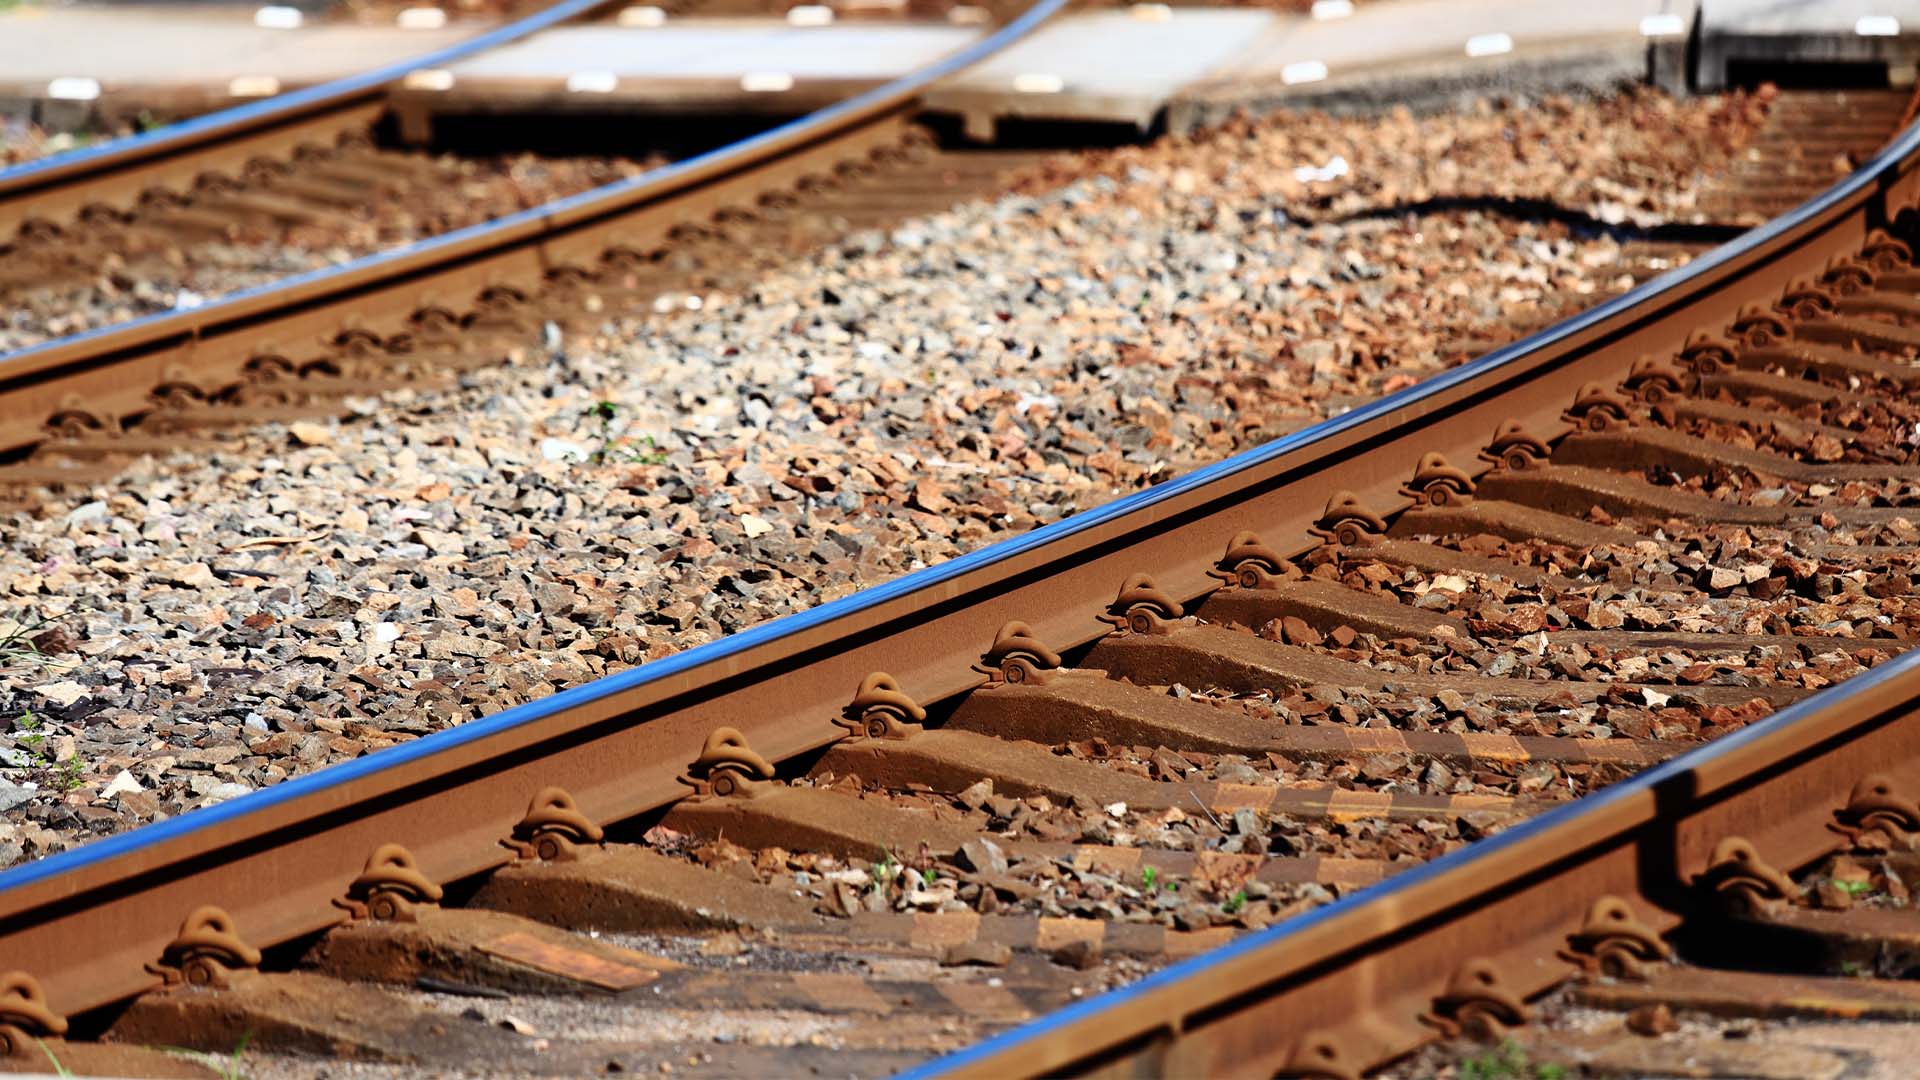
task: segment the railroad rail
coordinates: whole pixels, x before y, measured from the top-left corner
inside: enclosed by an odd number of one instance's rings
[[[412,987],[448,995],[616,993],[629,1010],[666,996],[840,1017],[834,1061],[890,1070],[1072,1000],[1125,961],[1151,968],[1313,903],[1313,890],[1387,884],[930,1067],[985,1076],[1144,1070],[1356,1075],[1454,1027],[1492,1028],[1581,965],[1624,971],[1610,928],[1652,950],[1704,891],[1740,896],[1749,921],[1807,922],[1775,867],[1796,871],[1902,816],[1916,780],[1900,718],[1920,695],[1904,625],[1846,613],[1847,597],[1911,587],[1912,352],[1920,347],[1911,238],[1920,131],[1910,130],[1854,176],[1789,215],[1573,320],[1414,388],[1144,493],[838,602],[379,754],[0,874],[0,1035],[26,1066],[153,1044],[319,1050],[453,1067],[464,1056],[577,1073],[606,1052],[509,1033],[381,988]],[[436,329],[514,328],[534,297],[500,281],[576,281],[625,227],[656,237],[665,217],[628,222],[682,192],[678,212],[767,188],[896,137],[911,87],[871,97],[631,186],[225,304],[204,323],[151,320],[23,355],[37,370],[82,370],[103,392],[171,370],[241,380],[264,332],[416,349]],[[1232,921],[1102,919],[1089,888],[1156,895],[1173,878]],[[678,930],[722,941],[732,976],[635,938]],[[1477,641],[1525,642],[1537,661],[1499,671],[1476,663]],[[957,974],[940,981],[886,977],[931,950]],[[793,1052],[723,1044],[734,1067],[803,1060]],[[1665,611],[1707,607],[1737,629],[1665,626]],[[484,296],[479,317],[420,302],[434,292]],[[1787,595],[1833,618],[1797,624],[1764,603]],[[780,966],[848,954],[877,958],[860,970]],[[1590,679],[1572,651],[1616,665]],[[1470,911],[1460,935],[1423,931]],[[1532,817],[1451,857],[1448,849]],[[903,1034],[886,1015],[929,1018]]]

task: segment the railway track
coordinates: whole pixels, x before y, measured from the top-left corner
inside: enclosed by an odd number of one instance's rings
[[[609,306],[696,303],[702,291],[738,279],[758,259],[778,259],[854,229],[884,225],[998,188],[1001,175],[1041,158],[1031,151],[945,151],[914,121],[916,90],[995,46],[981,45],[905,81],[741,143],[495,221],[307,275],[291,290],[257,290],[48,342],[0,357],[0,392],[9,398],[11,422],[0,421],[0,448],[14,463],[0,467],[0,483],[18,485],[80,483],[110,475],[131,458],[180,445],[193,431],[340,412],[345,398],[452,377],[473,364],[495,364],[509,347],[537,346],[549,324],[575,322]],[[391,183],[432,183],[431,162],[371,148],[365,161],[323,155],[293,180],[279,169],[280,181],[317,185],[359,183],[365,196]],[[176,220],[217,226],[204,209],[136,216],[128,230]],[[268,214],[278,197],[265,195],[230,204]],[[87,258],[62,249],[48,258],[76,266]],[[222,148],[226,155],[258,154],[245,140]],[[70,203],[85,180],[58,189]],[[366,122],[358,113],[334,120],[348,127]],[[1019,24],[1030,27],[1058,4]]]
[[[197,1067],[143,1047],[259,1050],[563,1075],[634,1069],[894,1071],[1062,1006],[1059,1016],[932,1067],[988,1075],[1114,1070],[1356,1074],[1454,1027],[1491,1029],[1585,962],[1618,975],[1698,903],[1692,876],[1710,862],[1705,891],[1742,897],[1747,923],[1822,933],[1768,864],[1796,872],[1902,816],[1914,783],[1896,716],[1914,697],[1905,596],[1913,575],[1913,290],[1910,220],[1920,136],[1910,132],[1864,173],[1799,212],[1626,297],[1435,381],[1136,497],[837,603],[372,757],[0,875],[0,1034],[18,1066],[141,1072]],[[908,87],[566,207],[266,293],[17,355],[6,445],[40,451],[11,480],[79,479],[94,442],[137,453],[138,421],[244,415],[258,386],[283,416],[301,372],[359,387],[477,362],[593,296],[659,293],[652,255],[694,211],[821,196],[851,215],[901,212],[868,197],[902,169],[978,178],[910,133]],[[1072,1004],[1180,958],[1230,946],[1106,999]],[[1374,882],[1401,922],[1366,900],[1304,913]],[[875,186],[838,194],[804,178],[848,173]]]
[[[367,136],[384,117],[386,95],[412,71],[446,64],[609,7],[605,0],[567,0],[446,49],[340,81],[298,91],[0,171],[0,252],[10,260],[55,261],[60,245],[97,244],[105,251],[129,222],[196,234],[225,228],[232,219],[271,212],[280,216],[327,206],[354,190],[397,178],[416,166],[378,154]]]
[[[458,182],[458,175],[423,154],[385,144],[380,129],[392,126],[387,97],[414,69],[427,69],[506,44],[555,25],[592,16],[607,3],[558,4],[460,44],[367,74],[205,116],[93,148],[0,170],[0,299],[13,308],[59,303],[73,287],[97,278],[107,266],[139,270],[170,259],[200,262],[209,245],[261,230],[309,229],[341,234],[360,224],[353,208],[420,198],[421,189],[443,189]]]
[[[459,230],[500,209],[470,194],[461,209],[446,194],[470,180],[457,161],[429,156],[420,149],[430,141],[420,107],[403,99],[416,80],[445,74],[443,67],[563,24],[593,23],[619,6],[605,1],[555,5],[461,44],[351,79],[273,98],[86,151],[0,171],[0,301],[11,307],[60,308],[109,270],[124,283],[221,261],[223,243],[281,237],[296,248],[371,251],[409,239]],[[662,124],[647,136],[653,145],[622,144],[618,150],[649,156],[707,148],[721,139]],[[654,17],[767,15],[767,4],[701,5],[678,0],[652,12]],[[516,144],[515,120],[498,116],[486,123],[478,141],[496,146]],[[537,201],[552,201],[596,184],[560,182]],[[76,333],[75,320],[55,312],[42,318],[62,328],[47,336]],[[602,160],[587,163],[603,185],[616,175]]]

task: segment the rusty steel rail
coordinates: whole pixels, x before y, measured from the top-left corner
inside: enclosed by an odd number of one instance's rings
[[[1862,249],[1916,194],[1920,131],[1909,130],[1869,166],[1795,213],[1604,306],[1479,361],[1305,431],[1102,508],[807,612],[354,762],[0,874],[0,967],[37,976],[55,1012],[76,1014],[156,987],[148,965],[168,947],[187,913],[218,904],[246,943],[265,948],[338,924],[336,900],[385,845],[402,844],[431,882],[452,882],[500,867],[512,857],[502,845],[536,793],[558,785],[592,824],[632,821],[684,798],[683,770],[715,729],[732,728],[768,759],[785,760],[845,739],[849,703],[876,672],[888,672],[914,701],[937,706],[982,685],[977,659],[1009,621],[1024,620],[1044,647],[1065,652],[1108,635],[1114,584],[1146,571],[1178,603],[1216,591],[1220,538],[1253,529],[1286,558],[1322,543],[1329,504],[1384,518],[1411,507],[1406,480],[1435,451],[1483,476],[1492,467],[1477,457],[1493,433],[1513,421],[1546,440],[1565,435],[1574,388],[1619,381],[1640,356],[1681,353],[1692,328],[1736,323],[1747,305]],[[1770,801],[1792,811],[1750,828],[1779,861],[1801,860],[1864,760],[1889,759],[1907,736],[1891,723],[1920,693],[1911,656],[1756,726],[1467,855],[1494,878],[1520,873],[1519,891],[1603,853],[1594,879],[1626,897],[1640,878],[1660,897],[1660,843],[1682,871],[1722,837],[1676,830],[1689,818],[1719,826]],[[1288,1066],[1307,1030],[1273,1020],[1270,992],[1331,978],[1369,942],[1393,946],[1463,905],[1505,911],[1525,894],[1429,869],[1379,893],[1382,905],[1350,904],[1233,947],[1213,958],[937,1066],[986,1076],[1148,1068],[1270,1072]],[[663,189],[631,184],[475,234],[459,234],[392,256],[398,282],[365,265],[232,301],[197,333],[239,342],[275,315],[275,295],[312,304],[301,325],[333,327],[342,313],[372,299],[397,304],[428,275],[450,267],[477,282],[500,266],[544,266],[560,242],[539,239],[528,252],[505,246],[552,221],[583,246],[633,205],[788,159],[750,164],[709,157],[666,170]],[[1373,993],[1319,997],[1334,1065],[1384,1060],[1431,1032],[1409,1021],[1453,971],[1463,952],[1434,938],[1393,971],[1353,965],[1356,980],[1406,979],[1403,1005],[1354,1016]],[[747,144],[752,154],[793,151],[898,115],[905,98],[882,93]],[[171,317],[89,337],[191,357]],[[1558,909],[1538,918],[1476,922],[1483,932],[1515,935],[1546,924],[1563,937],[1567,921]],[[1537,961],[1501,975],[1530,992],[1556,975]],[[1053,10],[1044,4],[988,44],[1003,43]],[[1538,955],[1529,935],[1516,955]],[[1386,917],[1417,913],[1414,927]],[[1481,952],[1505,964],[1495,942]]]
[[[0,170],[0,246],[17,233],[57,227],[97,204],[129,210],[145,191],[168,188],[187,189],[208,172],[235,171],[257,156],[287,156],[303,145],[328,142],[344,132],[367,129],[384,110],[387,92],[413,70],[447,64],[607,7],[613,0],[563,0],[534,14],[447,47],[374,70],[50,157]]]

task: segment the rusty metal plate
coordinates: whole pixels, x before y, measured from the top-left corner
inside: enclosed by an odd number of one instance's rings
[[[515,932],[481,944],[479,948],[482,952],[586,984],[617,992],[629,990],[652,983],[660,977],[660,971],[640,964],[624,964],[606,957],[542,940],[524,932]],[[645,959],[634,953],[637,960]]]

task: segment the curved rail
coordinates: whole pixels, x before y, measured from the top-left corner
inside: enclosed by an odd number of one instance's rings
[[[264,946],[334,924],[333,900],[379,845],[402,842],[432,879],[445,882],[490,870],[509,858],[498,842],[522,816],[529,793],[562,782],[586,816],[599,824],[634,819],[684,796],[678,774],[713,728],[736,727],[768,759],[790,758],[843,738],[839,721],[864,678],[884,669],[918,702],[949,700],[983,681],[954,643],[988,644],[1007,620],[1024,618],[1053,649],[1066,650],[1102,637],[1113,583],[1145,569],[1179,601],[1211,592],[1218,539],[1255,528],[1286,555],[1312,548],[1319,507],[1349,488],[1375,513],[1393,514],[1410,504],[1398,487],[1429,451],[1470,462],[1495,428],[1514,419],[1549,437],[1568,430],[1561,414],[1574,386],[1620,377],[1641,354],[1680,351],[1688,325],[1726,324],[1755,289],[1776,291],[1835,256],[1858,250],[1895,202],[1914,200],[1920,131],[1910,131],[1870,166],[1791,216],[1589,313],[1455,371],[1289,437],[1109,505],[810,611],[347,764],[0,874],[0,955],[42,978],[55,1009],[73,1013],[143,991],[156,982],[142,967],[172,939],[181,913],[212,902],[224,905],[247,940]],[[1246,946],[1235,947],[1208,982],[1149,981],[1134,996],[1089,1006],[954,1061],[954,1068],[1041,1071],[1099,1065],[1097,1055],[1136,1045],[1181,1016],[1197,1031],[1211,1016],[1259,978]],[[500,225],[520,236],[549,218],[578,230],[602,225],[620,207],[663,194],[649,183],[685,185],[744,166],[718,154]],[[890,88],[748,143],[759,151],[803,145],[865,117],[892,115],[907,91]],[[376,259],[410,280],[445,265],[483,266],[500,245],[468,231]],[[332,314],[394,286],[365,263],[293,282],[282,295],[316,295]],[[1826,698],[1688,760],[1717,779],[1778,730],[1809,739],[1808,712]],[[272,313],[262,293],[229,300],[207,332],[237,336]],[[139,347],[190,329],[170,316],[91,336]],[[1920,698],[1905,661],[1863,685]],[[1002,45],[1059,6],[1050,0],[982,46]],[[55,364],[57,347],[18,355],[8,363]],[[1603,807],[1654,801],[1647,788],[1632,788]],[[72,941],[94,943],[84,959],[71,956]],[[275,881],[275,895],[260,896],[258,881]],[[1181,1007],[1152,1016],[1175,993]]]
[[[448,64],[610,5],[613,0],[563,0],[537,13],[448,47],[374,70],[84,148],[0,170],[0,236],[7,236],[30,220],[64,217],[104,199],[111,189],[190,183],[208,169],[234,158],[274,150],[289,151],[323,131],[367,123],[381,110],[383,94],[410,71]]]

